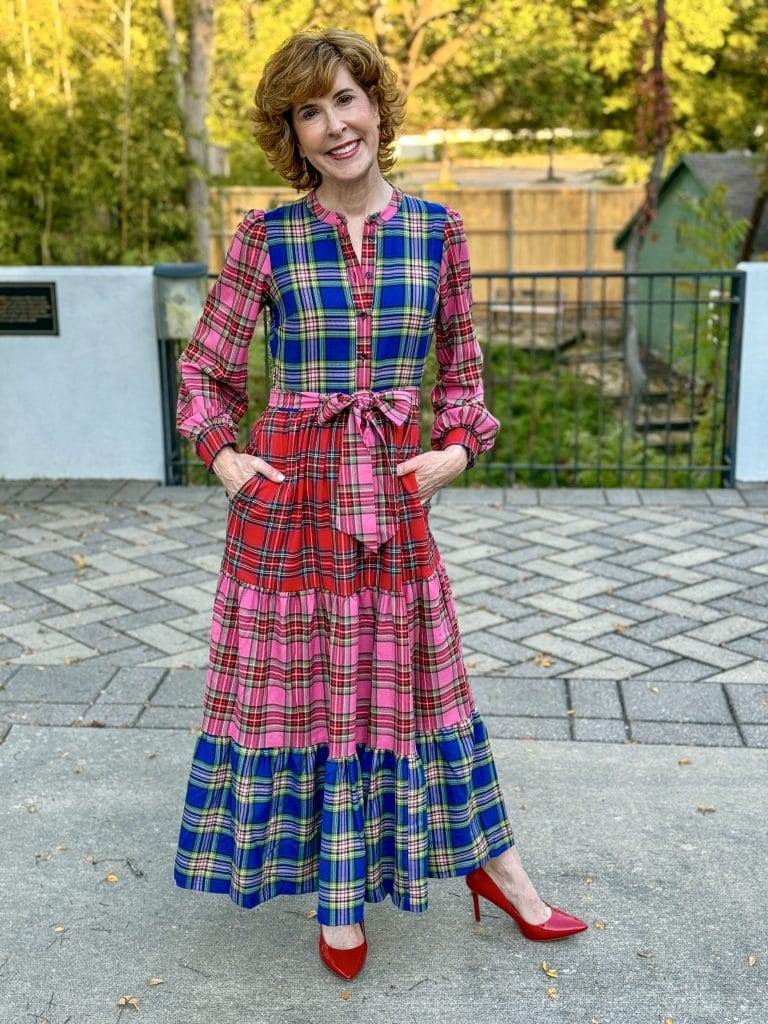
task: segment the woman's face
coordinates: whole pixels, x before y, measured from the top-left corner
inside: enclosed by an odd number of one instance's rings
[[[351,75],[346,65],[342,63],[338,70],[333,87],[326,96],[303,101],[292,106],[291,110],[293,127],[299,144],[299,150],[327,181],[329,177],[341,185],[364,177],[377,162],[379,139],[379,117],[377,104],[369,100],[368,96]],[[338,159],[332,152],[352,142],[356,143],[349,152],[340,153]]]

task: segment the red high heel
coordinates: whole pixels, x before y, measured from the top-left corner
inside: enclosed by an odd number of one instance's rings
[[[320,926],[319,943],[319,952],[322,960],[330,970],[346,980],[352,979],[361,969],[365,962],[368,948],[364,922],[361,922],[364,937],[362,943],[352,948],[338,948],[329,946],[323,937],[322,928]]]
[[[587,923],[544,901],[552,910],[550,917],[541,924],[534,924],[525,920],[486,871],[481,866],[465,876],[466,883],[473,895],[475,920],[480,922],[479,894],[512,917],[525,937],[532,940],[543,941],[561,939],[587,929]]]

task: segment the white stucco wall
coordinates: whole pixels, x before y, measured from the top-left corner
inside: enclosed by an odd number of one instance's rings
[[[11,479],[46,478],[133,478],[163,481],[165,477],[158,349],[153,300],[153,267],[28,266],[24,267],[0,267],[0,281],[55,281],[60,335],[0,335],[3,368],[0,374],[0,477]]]
[[[737,483],[742,482],[768,481],[768,262],[741,262],[736,269],[747,271],[739,394],[735,459],[735,474]]]

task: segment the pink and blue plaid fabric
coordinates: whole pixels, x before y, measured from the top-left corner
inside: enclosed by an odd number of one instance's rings
[[[237,426],[248,405],[247,352],[261,311],[267,308],[273,371],[267,408],[252,426],[244,452],[261,456],[285,475],[280,483],[256,473],[232,496],[214,602],[203,712],[186,793],[173,876],[180,887],[227,894],[239,906],[252,907],[280,893],[318,892],[317,920],[335,925],[363,920],[364,903],[390,898],[402,910],[427,909],[427,879],[463,875],[514,843],[487,735],[468,681],[450,583],[412,472],[398,475],[397,466],[421,451],[419,397],[425,357],[435,343],[438,369],[433,393],[432,449],[462,443],[474,459],[492,447],[500,424],[484,405],[481,351],[474,333],[468,247],[458,212],[394,189],[388,205],[365,219],[361,257],[356,255],[344,217],[322,206],[315,193],[270,211],[250,210],[238,226],[192,337],[180,358],[177,425],[209,470],[222,446],[237,446]]]
[[[473,323],[469,249],[461,215],[452,208],[413,197],[395,188],[388,206],[366,219],[361,263],[357,259],[343,216],[321,206],[313,191],[301,201],[270,211],[250,210],[237,227],[218,278],[211,291],[197,327],[178,364],[180,379],[177,425],[180,432],[195,442],[197,453],[209,469],[220,447],[236,444],[236,427],[247,408],[247,351],[264,305],[270,313],[269,346],[275,362],[272,386],[278,390],[354,393],[421,386],[425,358],[434,339],[438,370],[431,398],[434,415],[430,447],[438,450],[457,442],[468,448],[470,469],[478,455],[492,448],[501,425],[484,405],[483,360]]]
[[[413,408],[418,406],[420,394],[416,388],[395,388],[383,391],[357,391],[353,394],[310,392],[282,392],[273,390],[270,395],[270,405],[278,404],[282,407],[318,408],[318,423],[322,424],[346,411],[343,453],[335,488],[333,525],[337,529],[360,541],[368,551],[375,553],[379,547],[393,536],[398,528],[396,500],[397,493],[393,486],[396,476],[395,467],[387,460],[387,473],[381,476],[376,472],[374,460],[375,449],[381,442],[382,450],[387,451],[387,437],[375,413],[379,413],[393,424],[400,426],[408,422]]]

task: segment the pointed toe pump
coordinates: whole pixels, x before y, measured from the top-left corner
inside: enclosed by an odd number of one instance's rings
[[[364,922],[360,922],[363,933],[363,942],[352,948],[337,948],[329,946],[323,936],[321,926],[319,937],[319,951],[321,959],[329,969],[345,980],[350,980],[356,976],[362,968],[366,960],[368,946]]]
[[[472,893],[474,906],[475,921],[480,921],[479,896],[482,896],[512,917],[522,934],[529,939],[539,941],[562,939],[587,929],[587,923],[544,901],[551,909],[550,917],[541,924],[534,924],[525,920],[486,871],[481,866],[465,876],[466,883]]]

